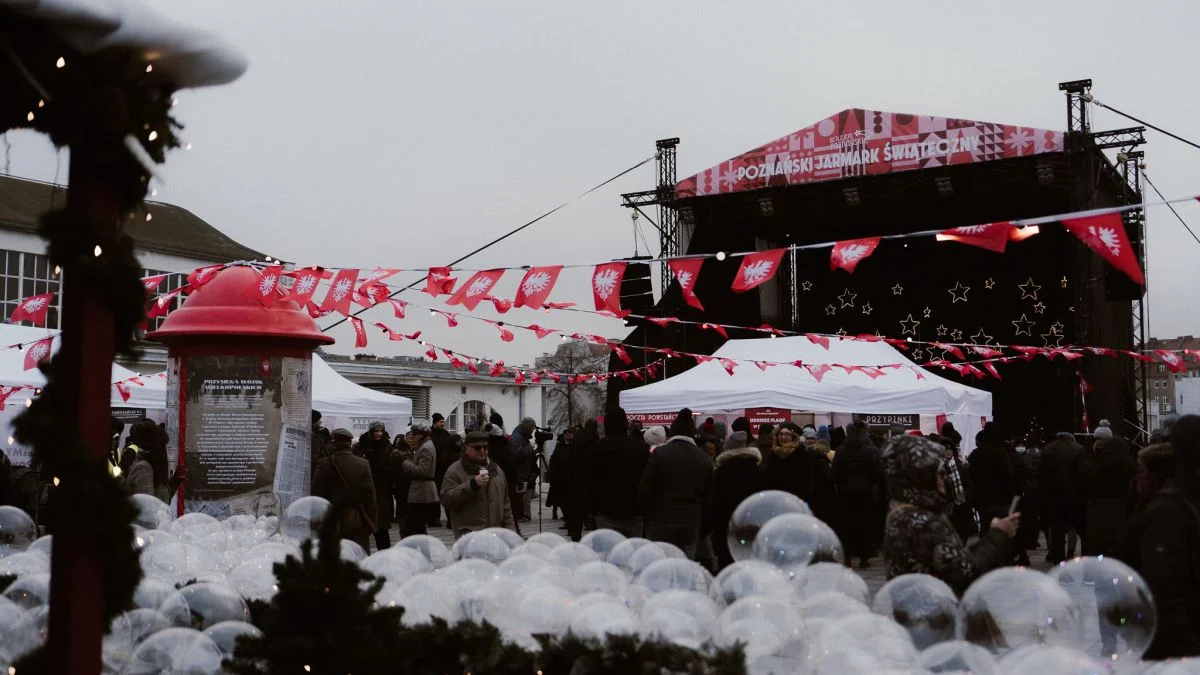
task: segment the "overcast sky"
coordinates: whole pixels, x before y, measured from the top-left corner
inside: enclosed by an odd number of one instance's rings
[[[290,261],[348,267],[415,267],[442,264],[651,155],[655,139],[678,135],[681,178],[848,107],[966,118],[1056,129],[1065,128],[1065,103],[1056,83],[1091,76],[1096,98],[1186,137],[1200,138],[1200,96],[1191,85],[1200,4],[1189,2],[798,2],[794,0],[743,2],[565,2],[356,0],[350,3],[304,0],[159,0],[152,4],[173,18],[220,33],[249,56],[247,75],[228,87],[181,92],[176,110],[194,150],[170,154],[157,199],[181,205],[248,246]],[[472,260],[476,266],[584,262],[631,255],[634,241],[628,212],[619,206],[619,193],[654,187],[651,163]],[[1193,290],[1200,285],[1199,246],[1163,206],[1148,212],[1152,335],[1200,334]],[[500,344],[492,327],[467,321],[449,331],[442,320],[416,311],[399,328],[422,331],[440,345],[477,355],[523,360],[555,346],[522,330],[513,344]],[[1151,131],[1146,149],[1149,175],[1168,197],[1200,193],[1200,151]],[[46,140],[10,133],[12,173],[47,181],[56,175],[56,157]],[[514,321],[623,336],[613,320],[518,310],[507,315]],[[586,272],[564,273],[553,298],[590,303]],[[1132,126],[1110,112],[1095,110],[1095,129]],[[1200,206],[1185,204],[1180,213],[1200,234]],[[512,298],[520,274],[511,271],[499,293]],[[352,352],[352,335],[339,330],[337,351]],[[380,308],[365,318],[386,321],[391,312]]]

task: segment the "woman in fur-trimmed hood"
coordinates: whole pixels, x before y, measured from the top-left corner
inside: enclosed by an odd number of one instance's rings
[[[736,431],[727,438],[724,451],[717,456],[714,483],[713,509],[714,529],[712,537],[713,548],[720,568],[724,568],[733,562],[727,541],[728,524],[733,512],[744,499],[764,489],[763,473],[758,469],[762,459],[761,451],[753,446],[747,446],[747,437],[745,431]]]

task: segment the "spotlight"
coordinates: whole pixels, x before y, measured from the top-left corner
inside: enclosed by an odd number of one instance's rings
[[[950,197],[954,196],[953,186],[949,177],[939,177],[935,179],[935,186],[940,197]]]
[[[726,260],[727,256],[727,255],[724,251],[720,251],[715,256],[718,261],[722,261]]]
[[[773,216],[775,212],[774,210],[773,201],[768,197],[760,197],[758,200],[758,204],[760,212],[760,215],[767,217]]]
[[[859,193],[856,187],[843,188],[842,192],[847,206],[852,207],[857,207],[861,205],[861,201]]]

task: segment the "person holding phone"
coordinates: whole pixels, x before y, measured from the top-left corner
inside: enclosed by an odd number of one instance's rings
[[[489,458],[489,434],[477,431],[467,434],[461,457],[447,469],[440,491],[441,502],[448,511],[456,539],[469,532],[482,530],[491,527],[515,529],[506,475],[496,463]]]
[[[1012,543],[1020,522],[1020,512],[990,519],[988,531],[969,548],[959,536],[949,518],[951,502],[947,495],[947,480],[943,447],[923,437],[901,436],[891,441],[883,450],[882,461],[892,498],[886,522],[883,548],[888,579],[908,573],[930,574],[944,581],[960,594],[977,578],[988,571],[1006,564],[1012,559]]]

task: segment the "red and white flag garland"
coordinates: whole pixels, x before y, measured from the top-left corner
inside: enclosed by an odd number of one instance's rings
[[[452,293],[455,284],[457,280],[451,276],[451,268],[447,267],[430,267],[427,273],[426,286],[423,291],[435,297],[440,295]]]
[[[356,336],[355,347],[360,349],[368,346],[368,338],[364,323],[362,320],[355,317],[349,317],[349,320],[352,326]]]
[[[479,303],[485,299],[504,273],[504,269],[494,269],[477,272],[471,277],[446,301],[446,305],[462,305],[472,311]]]
[[[36,324],[44,324],[55,293],[47,293],[27,297],[21,300],[10,317],[11,322],[27,321]]]
[[[1099,215],[1065,219],[1061,221],[1065,228],[1112,265],[1125,274],[1138,285],[1144,285],[1144,276],[1128,239],[1120,213],[1105,213]]]
[[[945,230],[937,235],[938,240],[948,240],[975,246],[998,253],[1004,252],[1014,226],[1010,221],[1004,221],[977,225],[966,226]]]
[[[684,300],[690,306],[703,311],[704,308],[694,290],[704,258],[686,258],[667,261],[668,265],[680,286]]]
[[[359,274],[359,269],[340,269],[331,281],[324,300],[320,306],[321,312],[337,312],[346,316],[350,314],[354,288]]]
[[[552,266],[534,267],[528,270],[521,281],[513,303],[514,307],[522,307],[539,308],[543,307],[563,268],[562,264]]]
[[[732,285],[732,291],[739,293],[746,292],[768,281],[776,274],[786,248],[780,248],[746,255],[743,258]]]
[[[24,361],[24,370],[26,371],[35,369],[40,364],[48,360],[51,355],[53,342],[55,338],[52,336],[37,341],[30,345],[25,354]]]
[[[169,275],[165,274],[161,274],[142,278],[141,281],[148,294],[151,294],[157,291],[162,282]]]
[[[290,293],[283,299],[293,301],[303,307],[308,305],[316,291],[319,283],[323,277],[323,269],[315,267],[297,270],[292,273],[294,280]]]
[[[622,312],[620,305],[620,290],[627,263],[623,262],[611,262],[595,266],[592,281],[592,286],[595,309],[610,311],[620,316]]]
[[[283,272],[282,266],[266,266],[258,275],[258,281],[247,295],[257,300],[265,307],[272,307],[276,299],[279,282]]]
[[[831,252],[830,270],[841,268],[852,274],[859,263],[873,253],[881,241],[879,237],[840,241],[835,244]]]

